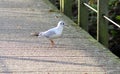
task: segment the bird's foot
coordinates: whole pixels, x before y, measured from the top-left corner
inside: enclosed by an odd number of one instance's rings
[[[52,44],[51,48],[55,48],[56,47],[54,41],[53,40],[49,40],[51,41],[51,46]]]

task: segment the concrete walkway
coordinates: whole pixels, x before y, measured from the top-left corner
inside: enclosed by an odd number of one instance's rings
[[[71,25],[75,25],[72,21],[61,13],[46,0],[0,0],[0,74],[119,74],[120,72],[120,60],[95,40],[87,33],[83,30],[80,28]],[[63,36],[60,38],[55,40],[56,44],[56,48],[51,48],[50,46],[50,42],[45,38],[40,38],[29,35],[34,32],[44,31],[50,28],[55,27],[60,20],[64,20],[68,26],[67,28],[66,26],[63,32]]]

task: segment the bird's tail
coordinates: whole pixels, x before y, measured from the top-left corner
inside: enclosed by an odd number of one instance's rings
[[[43,32],[40,32],[38,35],[38,37],[42,37]]]
[[[39,36],[39,32],[33,32],[35,33],[31,33],[31,36]]]

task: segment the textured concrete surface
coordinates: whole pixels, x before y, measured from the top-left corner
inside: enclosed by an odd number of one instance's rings
[[[120,72],[120,60],[100,44],[90,36],[90,35],[80,28],[71,25],[75,25],[71,20],[57,10],[46,0],[0,0],[0,74],[119,74]],[[63,35],[61,38],[55,40],[56,45],[55,49],[50,47],[50,42],[45,38],[40,38],[29,35],[34,32],[44,31],[50,28],[55,27],[60,20],[64,20],[68,26],[64,28]]]

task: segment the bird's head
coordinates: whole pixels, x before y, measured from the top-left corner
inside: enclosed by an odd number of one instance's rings
[[[58,24],[58,26],[63,26],[61,27],[65,26],[65,22],[63,21],[59,21]]]

